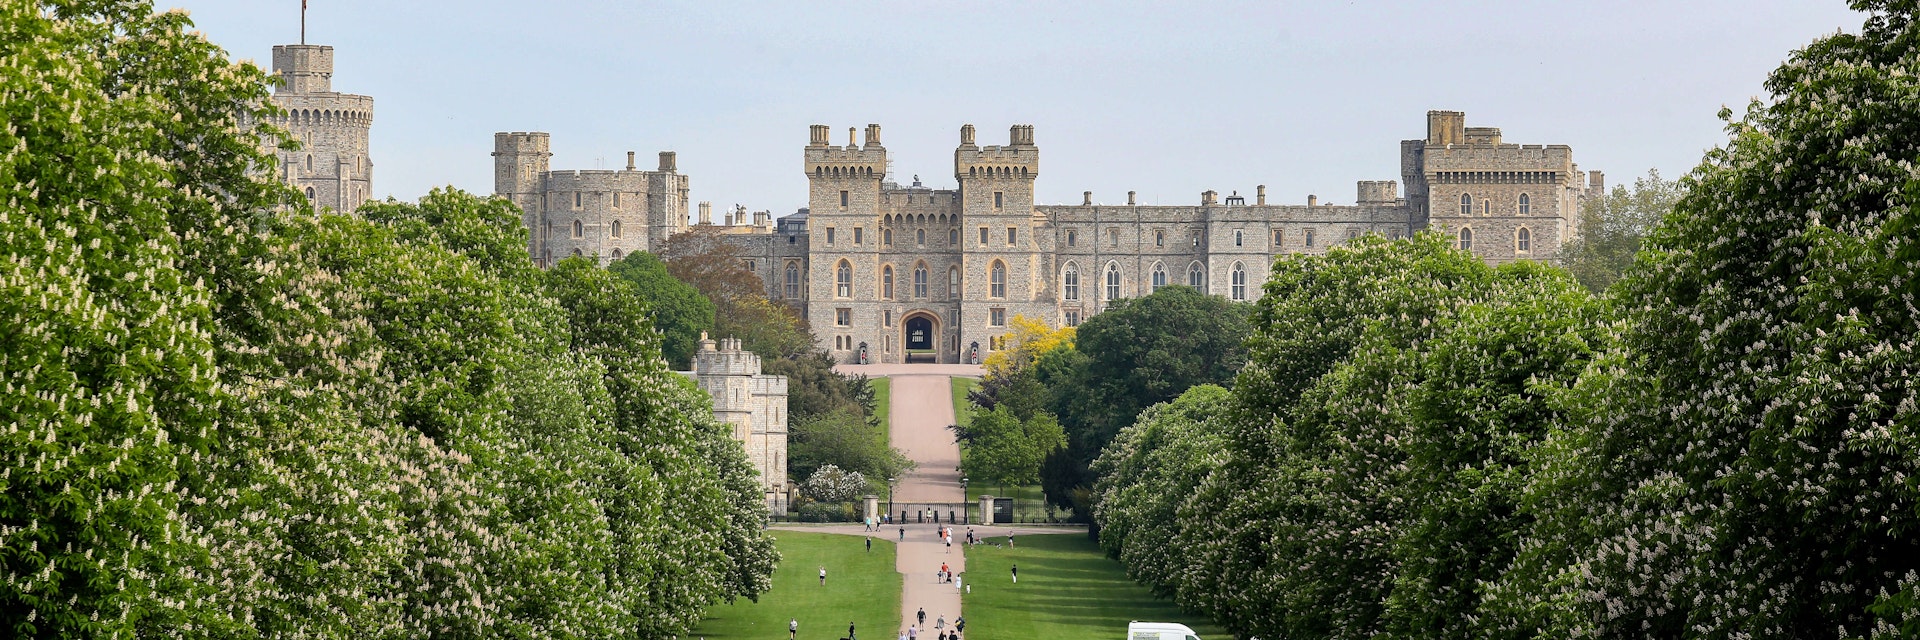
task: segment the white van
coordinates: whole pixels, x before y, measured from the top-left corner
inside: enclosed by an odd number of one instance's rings
[[[1175,623],[1144,622],[1134,621],[1129,623],[1127,640],[1200,640],[1194,631],[1187,626]]]

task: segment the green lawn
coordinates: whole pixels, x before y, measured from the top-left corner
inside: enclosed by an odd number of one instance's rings
[[[957,424],[965,427],[970,421],[970,410],[972,406],[967,397],[968,393],[978,386],[980,382],[978,378],[951,376],[950,381]]]
[[[1213,640],[1231,637],[1220,629],[1182,612],[1171,602],[1154,599],[1146,589],[1128,579],[1119,563],[1104,556],[1096,544],[1078,534],[1016,535],[1016,549],[983,545],[967,548],[967,570],[962,577],[973,589],[963,600],[968,640],[1024,640],[1034,638],[1122,638],[1129,621],[1179,622],[1195,629],[1203,639]],[[1010,565],[1019,566],[1019,584],[1010,583]],[[986,531],[998,535],[1005,532],[988,527]]]
[[[893,637],[900,624],[902,577],[895,570],[895,543],[877,538],[871,552],[864,551],[862,538],[856,536],[776,531],[777,547],[783,558],[772,578],[772,587],[757,603],[744,600],[714,607],[689,636],[711,640],[784,638],[789,618],[798,619],[801,639],[843,638],[849,621],[856,623],[860,637]],[[818,572],[822,566],[828,570],[827,586],[819,586]]]
[[[885,443],[890,427],[890,378],[870,378],[869,383],[874,392],[875,403],[874,414],[882,428],[881,437]]]

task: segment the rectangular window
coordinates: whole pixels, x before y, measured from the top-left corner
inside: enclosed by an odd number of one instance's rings
[[[1005,326],[1006,320],[1005,313],[1005,309],[1001,308],[991,308],[989,316],[989,325],[995,327],[1000,327]]]
[[[1009,246],[1013,246],[1017,245],[1017,227],[1007,227],[1007,243]]]
[[[832,245],[835,240],[835,227],[827,227],[825,230],[825,243],[828,245]]]
[[[979,227],[979,243],[984,247],[989,241],[989,231],[988,227]]]
[[[884,326],[889,327],[893,327],[893,318],[891,310],[885,310],[883,318]]]
[[[835,310],[835,322],[836,326],[851,326],[851,308],[840,308]]]
[[[949,231],[949,245],[958,245],[958,233],[957,228],[951,228]]]
[[[1304,233],[1304,246],[1309,247],[1315,246],[1315,230],[1311,229],[1307,229]]]
[[[843,210],[849,206],[849,192],[843,189],[840,193],[840,206]]]
[[[612,195],[612,207],[616,209],[620,208],[621,204],[620,192],[615,191]]]
[[[856,245],[862,244],[863,240],[863,227],[856,227],[853,231],[853,243]]]
[[[744,267],[746,271],[752,272],[757,271],[757,262],[754,260],[745,260],[744,263]]]
[[[577,192],[576,191],[575,195],[573,207],[576,209],[580,209],[582,206],[582,194]]]
[[[994,208],[998,210],[1003,208],[1003,192],[996,191],[994,194]]]
[[[1077,237],[1075,231],[1068,231],[1066,237],[1066,243],[1068,247],[1076,246]]]
[[[1274,250],[1278,251],[1283,246],[1284,236],[1284,231],[1280,229],[1275,229],[1273,232],[1273,240],[1272,242]]]

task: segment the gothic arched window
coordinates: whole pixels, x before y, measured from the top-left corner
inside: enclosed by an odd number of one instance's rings
[[[1471,228],[1462,228],[1458,235],[1459,249],[1465,251],[1471,251],[1473,248],[1473,232]]]
[[[1152,291],[1157,292],[1159,289],[1167,284],[1167,274],[1164,268],[1161,264],[1156,263],[1153,268],[1151,274],[1151,283]]]
[[[799,270],[796,264],[789,263],[785,270],[785,297],[789,299],[800,299],[800,275]]]
[[[949,299],[958,299],[960,296],[960,273],[958,267],[951,267],[949,270],[949,277],[948,290],[947,294]]]
[[[916,298],[925,299],[928,295],[928,271],[924,262],[916,264],[913,274],[913,294]]]
[[[577,238],[583,237],[584,226],[582,222],[576,219],[572,224],[572,237]]]
[[[1461,215],[1471,215],[1473,202],[1472,197],[1470,194],[1463,193],[1460,198],[1460,207]]]
[[[990,274],[990,296],[998,298],[1006,296],[1006,269],[1005,264],[997,260],[992,263]]]
[[[1232,300],[1243,301],[1247,299],[1247,276],[1244,267],[1241,263],[1234,263],[1230,273],[1230,296]]]
[[[622,238],[622,226],[620,221],[616,220],[610,224],[610,236],[614,238]]]
[[[1079,281],[1076,264],[1069,262],[1064,269],[1062,277],[1062,291],[1064,300],[1075,301],[1079,300]]]
[[[1531,239],[1530,229],[1524,227],[1517,228],[1515,239],[1515,247],[1517,252],[1525,253],[1530,251]]]
[[[882,299],[892,300],[894,296],[894,269],[890,266],[884,266],[882,270]]]
[[[1205,276],[1205,271],[1202,265],[1197,262],[1190,264],[1189,273],[1189,286],[1198,289],[1204,290]]]
[[[1530,215],[1531,210],[1530,201],[1530,196],[1524,193],[1519,195],[1518,200],[1518,210],[1520,215]]]
[[[1105,295],[1107,302],[1121,298],[1121,274],[1117,265],[1110,264],[1107,269],[1105,276]]]
[[[836,270],[836,296],[843,298],[851,298],[852,274],[852,270],[849,262],[842,260],[839,264]]]

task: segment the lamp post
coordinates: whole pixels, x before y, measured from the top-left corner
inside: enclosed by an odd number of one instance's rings
[[[962,523],[965,524],[970,522],[968,507],[969,502],[966,490],[968,483],[968,478],[963,476],[960,480],[963,490],[962,517]]]
[[[891,476],[886,479],[888,486],[888,512],[890,515],[893,511],[893,506],[892,493],[895,479]]]

